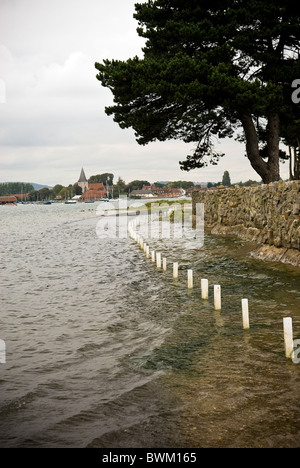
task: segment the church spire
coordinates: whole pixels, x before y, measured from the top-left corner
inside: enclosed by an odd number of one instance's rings
[[[85,174],[84,169],[82,168],[79,180],[78,179],[78,183],[81,182],[88,182],[88,181]]]
[[[82,191],[82,195],[83,194],[88,190],[88,181],[85,174],[84,169],[82,168],[80,176],[78,182],[78,186],[81,187]]]

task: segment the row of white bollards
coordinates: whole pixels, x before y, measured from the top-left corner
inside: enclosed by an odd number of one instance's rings
[[[294,343],[293,336],[292,317],[285,317],[283,321],[285,354],[288,359],[292,359],[294,363]],[[150,257],[150,246],[144,241],[142,237],[133,230],[140,224],[136,220],[129,224],[128,229],[131,238],[136,241],[144,252],[148,260]],[[167,259],[162,257],[160,252],[156,252],[152,249],[151,254],[151,259],[152,263],[156,263],[157,269],[161,269],[162,268],[165,273],[167,270]],[[248,299],[242,299],[242,317],[243,329],[246,330],[250,329],[249,308]],[[221,285],[214,285],[214,309],[218,311],[222,310]],[[209,299],[209,283],[207,279],[201,279],[201,298],[205,300]],[[194,289],[193,270],[188,268],[187,273],[187,285],[189,290]],[[178,280],[179,274],[179,266],[178,262],[173,262],[173,278]]]

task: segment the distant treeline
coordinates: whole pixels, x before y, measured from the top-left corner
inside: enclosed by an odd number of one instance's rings
[[[44,187],[39,190],[35,190],[32,184],[20,182],[12,182],[8,183],[0,183],[0,195],[21,194],[28,194],[25,200],[34,201],[58,199],[64,200],[71,198],[75,195],[82,195],[82,190],[77,183],[66,186],[58,184],[51,188]],[[114,175],[110,173],[92,175],[87,182],[92,183],[103,183],[107,189],[109,197],[117,197],[121,195],[129,195],[132,191],[141,189],[145,186],[153,185],[147,180],[133,180],[127,184],[120,176],[115,184],[114,181]],[[196,187],[199,185],[191,181],[179,181],[168,182],[156,182],[153,184],[157,187],[181,188],[186,189]],[[209,182],[206,184],[208,188],[213,187],[217,187],[220,185],[231,186],[231,182],[229,172],[225,170],[222,182],[215,183]],[[239,185],[252,185],[262,183],[250,180],[244,183],[240,182]]]
[[[0,183],[0,196],[14,194],[25,194],[34,191],[34,187],[30,184],[29,183],[15,182],[11,182],[7,183]]]

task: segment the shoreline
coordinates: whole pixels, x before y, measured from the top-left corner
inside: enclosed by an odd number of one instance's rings
[[[221,234],[233,234],[243,239],[252,241],[257,245],[253,253],[253,257],[268,261],[274,261],[289,264],[300,268],[300,181],[284,182],[280,181],[257,187],[233,187],[216,191],[193,192],[193,207],[194,215],[198,202],[205,205],[205,222],[207,226],[212,228],[212,233]]]
[[[224,226],[215,224],[217,225],[206,227],[212,235],[231,236],[235,236],[240,239],[253,244],[253,247],[250,247],[250,255],[252,258],[266,262],[276,262],[295,267],[300,269],[300,254],[299,250],[273,246],[275,245],[262,244],[258,239],[259,233],[257,229],[253,228],[246,228],[242,225],[230,226]]]

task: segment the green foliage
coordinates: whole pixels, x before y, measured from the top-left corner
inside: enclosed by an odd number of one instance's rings
[[[75,195],[82,195],[82,188],[78,185],[77,181],[73,186],[73,190],[75,193]]]
[[[103,183],[104,185],[108,184],[109,186],[113,185],[113,183],[114,175],[111,173],[105,173],[103,174],[99,174],[91,176],[88,180],[89,183]]]
[[[54,186],[52,190],[53,194],[56,196],[60,193],[63,188],[64,188],[63,185],[59,184],[58,184]]]
[[[106,108],[106,114],[112,115],[121,128],[133,127],[138,143],[144,145],[155,140],[179,139],[196,144],[195,152],[180,163],[182,170],[188,170],[217,163],[223,155],[214,150],[214,140],[233,136],[237,129],[243,128],[248,158],[256,171],[267,181],[279,178],[278,150],[279,142],[278,117],[291,99],[291,78],[296,78],[299,71],[300,11],[297,3],[290,0],[241,0],[237,1],[203,0],[151,0],[135,5],[135,17],[139,23],[138,34],[146,39],[143,59],[135,57],[126,61],[108,60],[95,64],[98,74],[98,80],[112,91],[115,104]],[[267,162],[260,156],[261,143],[267,147]],[[259,127],[264,126],[265,141],[261,142],[257,123],[260,119]]]
[[[194,182],[190,181],[175,181],[173,182],[169,182],[167,185],[168,187],[173,188],[181,188],[185,189],[189,188],[194,187]]]
[[[0,183],[0,196],[14,194],[25,194],[30,192],[34,190],[34,188],[31,184],[27,183],[15,182],[11,182],[9,183]]]
[[[262,183],[261,181],[259,182],[249,179],[249,180],[243,183],[244,182],[241,182],[237,185],[248,187],[256,185],[261,185]]]
[[[223,177],[222,181],[222,185],[230,187],[231,186],[231,182],[230,175],[228,171],[225,171]]]
[[[37,201],[38,199],[38,191],[32,190],[34,191],[29,192],[29,194],[27,198],[27,201],[32,202]]]
[[[43,188],[38,191],[39,195],[39,199],[42,200],[49,200],[53,198],[53,191],[48,188]]]
[[[126,184],[124,180],[120,177],[119,177],[116,185],[114,185],[114,190],[116,190],[119,195],[122,194],[124,194],[126,189]]]
[[[140,190],[145,185],[151,185],[149,181],[145,180],[135,180],[126,185],[126,192],[129,193],[133,191],[134,190]]]

